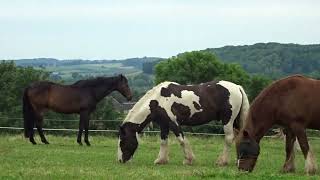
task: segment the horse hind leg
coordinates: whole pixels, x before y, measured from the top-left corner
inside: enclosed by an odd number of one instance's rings
[[[84,123],[85,135],[84,140],[87,146],[88,146],[92,145],[90,144],[88,136],[89,136],[89,116],[87,115],[85,120]]]
[[[44,134],[43,131],[42,126],[43,128],[43,116],[39,115],[36,120],[36,127],[40,136],[41,140],[44,144],[49,144],[49,143],[46,139]]]
[[[229,98],[229,102],[230,104],[225,106],[225,110],[222,111],[221,114],[222,121],[224,125],[223,127],[225,136],[225,142],[222,154],[217,158],[216,164],[219,166],[225,166],[229,164],[230,158],[230,151],[235,135],[234,137],[234,132],[233,128],[235,122],[236,124],[236,119],[240,112],[241,108],[242,96],[234,96],[236,95],[231,93]]]
[[[230,151],[232,143],[234,139],[233,123],[229,123],[226,125],[224,125],[225,141],[224,148],[222,153],[218,158],[216,162],[217,165],[220,166],[225,166],[229,164],[230,158]]]
[[[185,160],[184,158],[183,164],[188,165],[192,165],[194,159],[194,155],[189,143],[189,142],[183,134],[182,131],[177,137],[180,144],[183,149],[184,154],[185,156]]]
[[[79,145],[82,145],[81,139],[82,135],[83,129],[85,129],[85,139],[84,137],[85,143],[86,143],[88,147],[89,146],[91,145],[88,139],[88,135],[89,119],[89,112],[87,111],[83,111],[79,113],[81,114],[80,115],[79,130],[77,140],[77,141]]]
[[[167,164],[169,160],[169,154],[168,145],[168,141],[169,127],[162,127],[164,126],[160,127],[161,131],[161,139],[160,150],[158,156],[158,158],[153,162],[156,164]]]
[[[294,148],[296,139],[296,135],[289,129],[285,129],[284,132],[286,136],[285,135],[286,141],[286,160],[283,166],[282,172],[286,173],[289,172],[294,172],[295,170],[295,165],[294,161],[295,157],[295,152]]]
[[[29,141],[34,145],[36,145],[37,144],[34,139],[34,131],[33,129],[30,133],[29,137]]]
[[[79,127],[79,129],[77,139],[77,143],[80,145],[82,145],[82,140],[80,139],[82,139],[83,125],[83,118],[82,120],[80,116]]]
[[[181,147],[182,147],[184,154],[185,158],[183,162],[183,164],[188,165],[192,165],[194,159],[194,155],[189,143],[189,142],[183,134],[183,132],[181,130],[180,126],[174,123],[170,124],[170,127],[175,135],[176,135],[177,139],[179,142]]]
[[[305,158],[305,169],[306,173],[310,175],[314,175],[317,169],[317,166],[315,158],[313,153],[309,145],[305,130],[302,125],[297,125],[296,128],[293,129],[293,131],[297,137],[299,143],[302,151]]]

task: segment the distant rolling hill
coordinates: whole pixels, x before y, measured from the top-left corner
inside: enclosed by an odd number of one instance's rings
[[[141,58],[133,58],[121,60],[83,60],[79,59],[67,60],[60,60],[52,58],[43,58],[23,59],[13,60],[17,66],[21,66],[25,67],[30,66],[43,69],[52,73],[54,78],[62,79],[67,82],[75,81],[73,80],[77,79],[81,79],[94,76],[110,76],[118,74],[124,74],[128,76],[136,75],[143,72],[143,64],[161,60],[161,58],[151,57],[145,57]]]
[[[270,43],[258,43],[253,45],[233,46],[227,46],[219,48],[209,48],[203,51],[211,52],[215,54],[218,58],[225,62],[230,63],[237,63],[241,65],[247,72],[255,74],[261,74],[273,77],[277,77],[284,76],[291,74],[297,74],[297,73],[320,77],[320,44],[306,45],[292,44]]]
[[[316,77],[320,77],[320,44],[308,45],[291,44],[271,43],[258,43],[253,45],[231,46],[226,46],[219,48],[209,48],[201,51],[213,53],[222,61],[228,63],[238,63],[248,72],[252,74],[261,74],[276,78],[287,75],[300,73]],[[160,61],[165,60],[157,57],[145,57],[141,58],[133,58],[121,60],[61,60],[50,58],[24,59],[18,60],[14,60],[18,66],[30,66],[46,68],[49,71],[53,72],[57,71],[63,74],[67,77],[70,76],[72,72],[78,72],[85,75],[88,74],[97,75],[104,74],[109,75],[122,73],[127,74],[133,74],[141,72],[149,74],[153,74],[153,67]]]

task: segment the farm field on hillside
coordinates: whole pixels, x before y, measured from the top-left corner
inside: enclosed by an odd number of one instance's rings
[[[214,164],[215,160],[223,148],[223,137],[188,137],[196,157],[195,165],[189,166],[182,165],[183,156],[182,151],[174,137],[170,136],[170,160],[168,165],[154,165],[153,162],[157,156],[159,148],[159,138],[155,136],[145,136],[140,139],[140,145],[133,160],[126,164],[121,164],[116,161],[117,142],[117,138],[98,135],[91,135],[92,147],[76,145],[76,135],[64,136],[57,136],[49,135],[48,139],[51,144],[47,145],[40,144],[36,145],[32,145],[20,135],[10,135],[2,134],[0,137],[0,179],[104,179],[122,179],[126,178],[133,179],[197,179],[201,178],[218,179],[308,179],[320,179],[319,171],[316,176],[307,176],[304,172],[304,160],[301,152],[297,152],[296,159],[297,168],[296,173],[288,174],[283,174],[279,172],[282,166],[284,159],[284,144],[281,139],[263,138],[261,149],[261,154],[258,160],[257,165],[253,173],[246,173],[238,171],[235,164],[235,148],[232,149],[232,160],[230,165],[226,167],[219,167]],[[320,143],[316,140],[310,140],[315,153],[316,157],[320,158]],[[36,141],[40,142],[38,135]]]
[[[123,66],[122,63],[111,63],[105,64],[107,63],[104,63],[100,64],[91,64],[71,65],[52,67],[46,67],[46,71],[54,72],[58,72],[60,73],[62,78],[66,80],[73,78],[71,77],[72,73],[76,72],[82,75],[83,76],[87,75],[94,76],[100,76],[102,75],[111,76],[115,74],[120,74],[120,73],[124,74],[129,75],[133,73],[141,72],[142,71],[132,66]]]

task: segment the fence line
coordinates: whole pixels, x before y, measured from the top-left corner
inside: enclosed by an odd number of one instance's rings
[[[66,131],[77,132],[80,130],[76,129],[63,129],[65,128],[59,129],[47,128],[43,128],[43,130],[48,131]],[[221,136],[225,134],[204,133],[196,133],[188,132],[184,132],[184,134],[199,135],[208,135]],[[18,127],[0,127],[0,129],[17,130],[24,130],[24,128]],[[118,130],[89,130],[89,132],[118,132]],[[160,133],[160,131],[156,131],[147,130],[142,132],[146,133]],[[34,130],[37,130],[35,127]]]
[[[45,117],[44,122],[79,122],[79,119],[56,119],[46,118]],[[88,122],[119,122],[119,123],[124,121],[122,120],[91,120]],[[204,124],[200,126],[204,126],[215,127],[221,128],[224,126],[221,124],[213,124],[207,123],[209,124]],[[19,117],[0,117],[0,119],[6,119],[19,120],[23,120],[23,118]]]
[[[62,119],[64,120],[58,119],[44,118],[45,121],[49,121],[64,122],[62,121],[70,122],[79,121],[79,119]],[[122,120],[93,120],[95,119],[89,121],[96,122],[94,121],[100,122],[98,121],[105,122],[122,122]],[[6,119],[19,120],[23,120],[23,118],[19,117],[0,117],[0,119]]]
[[[222,136],[225,134],[211,133],[204,133],[188,132],[184,132],[184,134],[195,135],[217,136]],[[77,132],[78,130],[79,129],[75,129],[57,128],[43,128],[43,130],[48,131],[66,131]],[[54,122],[79,122],[79,120],[75,119],[63,119],[65,120],[57,119],[52,119],[48,118],[50,119],[45,119],[45,121]],[[124,122],[121,120],[90,120],[90,122]],[[8,127],[0,127],[0,129],[15,130],[22,130],[25,128],[19,127],[12,127],[6,126]],[[108,129],[110,130],[89,130],[89,132],[118,132],[118,130]],[[200,126],[203,126],[218,127],[222,128],[224,126],[221,124],[204,124]],[[0,119],[6,119],[23,120],[23,118],[19,117],[0,117]],[[160,131],[154,131],[147,129],[148,130],[142,132],[146,133],[160,133]],[[320,137],[312,136],[307,137],[310,139],[320,139]],[[309,132],[315,131],[313,132],[319,132],[318,130],[308,129]],[[263,136],[266,137],[276,137],[274,136]],[[35,128],[34,128],[35,130],[37,129]]]
[[[210,133],[198,133],[188,132],[184,132],[184,134],[189,135],[195,135],[212,136],[224,136],[224,134]],[[63,131],[78,132],[78,129],[57,129],[47,128],[43,128],[43,130],[48,131]],[[89,132],[111,132],[115,133],[119,131],[117,130],[89,130]],[[17,130],[22,130],[25,128],[17,127],[0,127],[0,129]],[[308,139],[311,140],[320,140],[320,137],[312,136],[308,136]],[[160,133],[160,131],[156,131],[146,130],[147,131],[143,131],[143,133]],[[263,137],[270,138],[278,138],[275,136],[265,136]],[[33,129],[36,130],[36,128]]]

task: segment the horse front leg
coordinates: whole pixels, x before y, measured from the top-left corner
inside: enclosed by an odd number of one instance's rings
[[[295,152],[294,147],[296,139],[296,135],[289,129],[286,129],[282,132],[284,132],[286,140],[286,148],[285,146],[286,152],[286,160],[283,166],[282,172],[286,172],[284,173],[290,172],[294,172],[295,170],[295,165],[294,161],[295,157]]]
[[[181,148],[182,147],[185,158],[183,162],[183,164],[188,165],[192,165],[194,159],[194,155],[189,143],[189,142],[184,135],[181,129],[181,127],[174,123],[172,123],[170,127],[175,135],[176,135],[177,139],[180,144]]]
[[[224,125],[225,141],[224,148],[222,153],[217,160],[216,163],[219,166],[224,166],[228,165],[228,164],[230,160],[230,151],[234,138],[233,123],[229,123],[225,125]]]
[[[305,159],[305,169],[306,173],[310,175],[314,175],[317,169],[317,166],[315,158],[313,153],[309,145],[305,130],[303,126],[302,125],[298,125],[294,128],[292,129],[295,134],[296,135],[302,151],[304,155]]]
[[[168,141],[169,127],[167,126],[161,126],[160,125],[161,135],[160,152],[159,150],[158,158],[153,162],[156,164],[167,164],[169,160],[169,154],[168,145]]]

